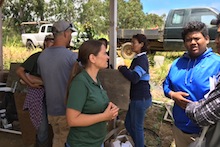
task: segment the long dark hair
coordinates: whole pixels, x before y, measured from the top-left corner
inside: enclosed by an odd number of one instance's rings
[[[135,34],[137,35],[133,35],[132,38],[136,39],[139,43],[143,43],[144,44],[142,48],[141,47],[141,52],[145,52],[149,53],[150,51],[148,48],[148,42],[147,37],[143,34]]]
[[[78,58],[76,62],[74,64],[71,72],[70,77],[68,82],[67,91],[66,99],[68,99],[69,91],[72,80],[88,65],[89,57],[92,54],[96,56],[97,56],[101,49],[102,44],[103,43],[97,40],[87,40],[89,41],[85,41],[79,48]]]

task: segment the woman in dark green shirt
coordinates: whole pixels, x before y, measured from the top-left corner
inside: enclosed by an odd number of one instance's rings
[[[103,143],[106,133],[106,122],[115,118],[118,114],[119,108],[111,102],[109,102],[106,92],[102,87],[101,83],[97,78],[98,71],[101,69],[105,69],[108,65],[108,61],[109,57],[106,53],[106,48],[100,41],[94,40],[90,40],[85,42],[80,46],[79,50],[78,61],[74,65],[72,75],[69,86],[68,90],[67,103],[67,110],[66,114],[68,123],[71,128],[68,137],[66,146],[75,147],[100,147]],[[79,61],[83,68],[82,70],[79,65]]]

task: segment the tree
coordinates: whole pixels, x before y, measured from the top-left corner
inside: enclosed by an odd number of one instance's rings
[[[164,23],[165,14],[161,15],[163,16],[159,16],[156,14],[147,14],[146,17],[145,28],[152,28],[161,27],[165,24]]]
[[[61,19],[64,19],[68,21],[73,22],[75,21],[78,15],[77,14],[77,10],[81,8],[79,7],[78,9],[78,5],[80,6],[82,2],[83,1],[77,0],[51,0],[50,2],[45,5],[46,10],[45,12],[46,18],[53,22],[53,21]]]
[[[143,11],[143,7],[139,0],[128,0],[127,2],[123,0],[118,0],[118,27],[120,28],[129,29],[133,29],[144,28],[145,21],[145,15]]]
[[[107,2],[102,0],[90,0],[86,3],[82,4],[82,11],[80,14],[80,15],[79,19],[78,19],[80,23],[86,25],[84,26],[89,26],[93,28],[95,32],[99,34],[103,33],[106,34],[108,30],[109,26],[109,6],[107,6]]]
[[[5,3],[3,9],[3,14],[4,26],[9,26],[9,29],[14,31],[16,32],[20,32],[20,26],[21,22],[26,21],[35,21],[44,20],[44,1],[40,0],[13,0],[9,1],[5,1]]]

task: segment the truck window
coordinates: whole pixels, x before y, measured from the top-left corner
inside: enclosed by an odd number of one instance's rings
[[[172,22],[172,24],[182,24],[183,22],[184,11],[182,10],[178,10],[174,11]]]
[[[216,18],[216,14],[210,10],[208,9],[193,9],[191,12],[190,22],[191,21],[200,21],[206,24],[208,28],[210,25],[210,23],[212,19]]]
[[[41,31],[41,33],[44,33],[45,31],[45,26],[42,26]]]
[[[52,31],[52,26],[48,26],[47,33],[51,33]]]

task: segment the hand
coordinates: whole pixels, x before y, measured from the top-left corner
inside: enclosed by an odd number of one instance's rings
[[[183,109],[185,109],[187,104],[190,102],[193,102],[189,100],[184,97],[189,96],[189,94],[184,92],[178,91],[180,92],[174,92],[172,91],[169,93],[172,100],[173,99],[176,103],[178,105]]]
[[[24,85],[26,85],[26,83],[21,79],[20,78],[20,83]]]
[[[119,65],[118,67],[118,71],[121,67],[128,67],[125,65]]]
[[[116,118],[118,115],[119,108],[114,104],[111,102],[109,102],[108,106],[103,113],[104,113],[105,117],[106,117],[106,121],[108,121]]]

